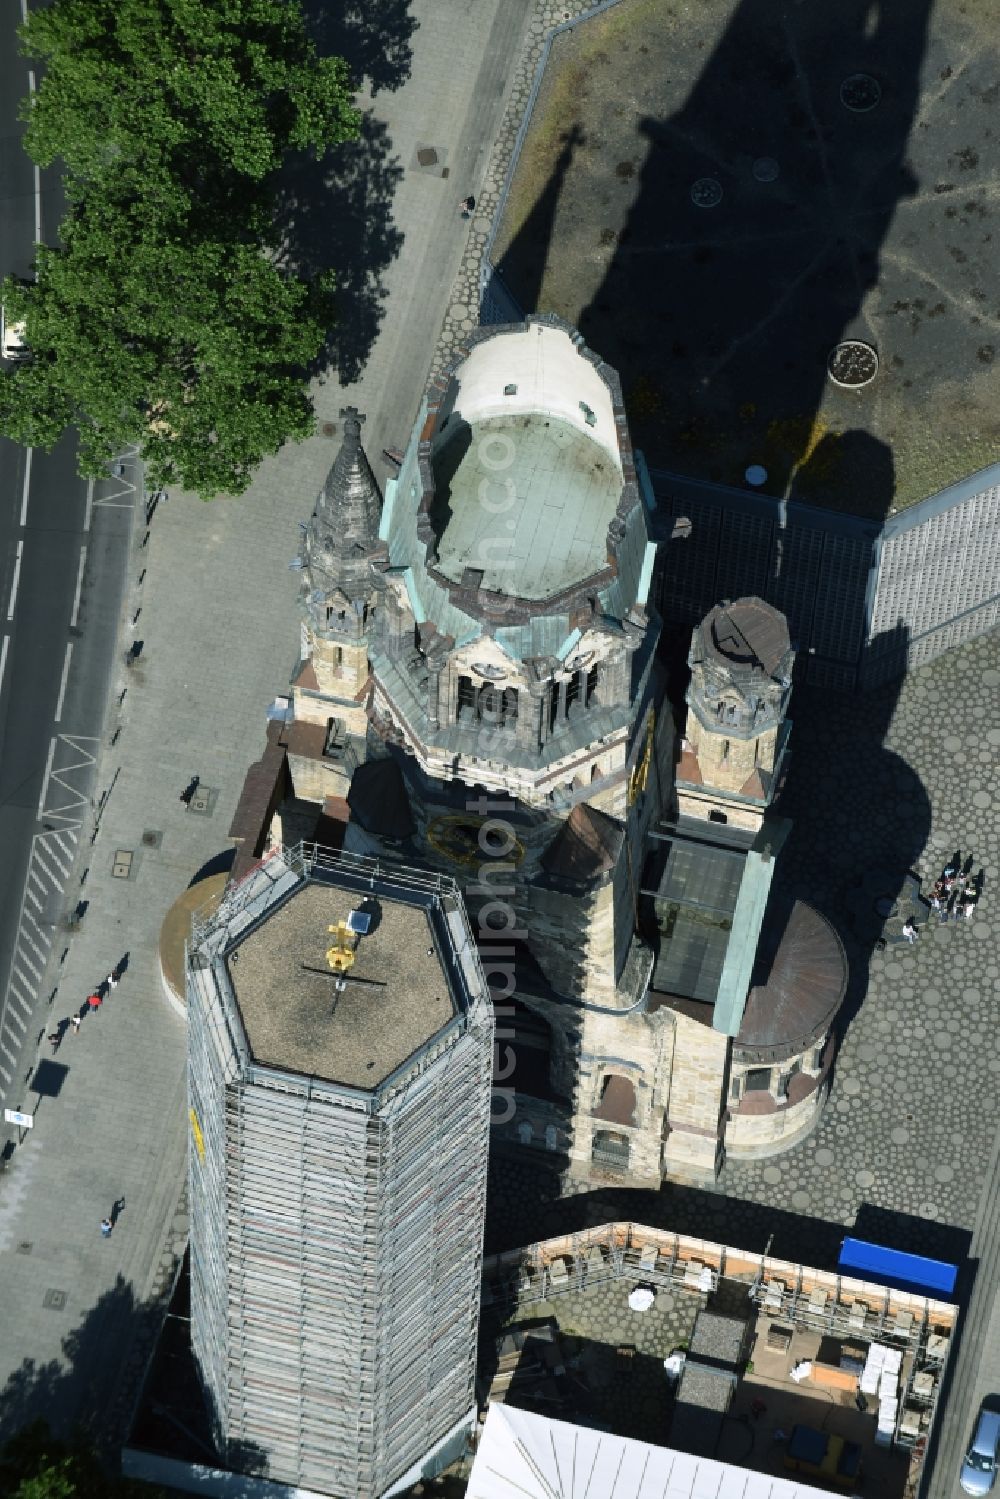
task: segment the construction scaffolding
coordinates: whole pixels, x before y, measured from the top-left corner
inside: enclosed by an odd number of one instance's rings
[[[188,963],[190,1115],[192,1337],[227,1461],[238,1468],[347,1499],[378,1499],[475,1417],[474,1379],[481,1276],[493,1036],[492,1010],[460,896],[451,881],[302,847],[275,853],[229,893],[215,917],[195,929]],[[425,909],[455,1017],[371,1090],[278,1068],[252,1055],[230,966],[234,947],[305,887],[314,884]],[[386,982],[406,983],[406,954]]]

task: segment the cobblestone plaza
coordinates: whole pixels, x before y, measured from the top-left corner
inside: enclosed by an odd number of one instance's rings
[[[831,1097],[814,1133],[786,1154],[762,1162],[727,1163],[715,1193],[668,1186],[658,1193],[605,1190],[559,1200],[555,1177],[500,1158],[495,1164],[487,1231],[489,1247],[506,1247],[579,1225],[626,1217],[758,1248],[774,1233],[776,1254],[790,1248],[813,1264],[828,1261],[847,1225],[925,1253],[961,1256],[975,1222],[994,1138],[1000,1047],[994,1020],[1000,993],[1000,961],[994,927],[994,902],[1000,859],[998,759],[1000,755],[1000,640],[994,632],[914,672],[902,683],[861,698],[829,697],[809,688],[792,695],[793,758],[783,810],[794,819],[794,830],[779,867],[779,880],[833,919],[847,946],[853,972]],[[957,849],[984,878],[975,921],[927,924],[913,948],[901,943],[874,952],[875,925],[864,913],[873,872],[919,872],[925,891]]]

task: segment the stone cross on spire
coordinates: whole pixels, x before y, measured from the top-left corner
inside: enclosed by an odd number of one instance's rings
[[[361,427],[366,418],[352,405],[340,411],[344,424],[342,444],[319,497],[313,523],[325,533],[322,538],[323,550],[344,555],[377,545],[382,505],[382,496],[361,443]]]

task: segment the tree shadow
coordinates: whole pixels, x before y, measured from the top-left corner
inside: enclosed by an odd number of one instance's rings
[[[380,90],[394,91],[402,86],[410,76],[412,61],[411,39],[420,24],[410,13],[410,0],[341,0],[333,6],[326,0],[306,0],[303,9],[308,27],[322,56],[339,56],[347,62],[354,88],[361,89],[366,82],[373,99]]]
[[[285,163],[276,183],[275,229],[279,246],[278,263],[289,273],[311,279],[331,271],[335,277],[336,320],[310,370],[313,376],[332,370],[343,385],[358,380],[381,326],[387,295],[383,273],[400,252],[404,236],[392,220],[392,201],[403,173],[385,125],[370,112],[363,113],[358,139],[337,145],[317,161],[301,154]]]

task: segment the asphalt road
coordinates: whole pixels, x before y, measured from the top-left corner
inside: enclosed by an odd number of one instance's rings
[[[69,913],[80,899],[78,855],[92,828],[95,756],[104,730],[125,586],[135,491],[141,488],[137,466],[128,460],[125,478],[90,486],[76,475],[74,441],[68,435],[51,453],[31,452],[0,437],[0,938],[0,1094],[5,1106],[16,1106],[21,1079],[32,1066],[47,1017],[45,964]],[[0,274],[30,275],[37,235],[52,243],[64,206],[57,172],[38,172],[23,150],[18,105],[31,87],[28,60],[19,55],[15,34],[19,13],[9,6],[0,25]]]

